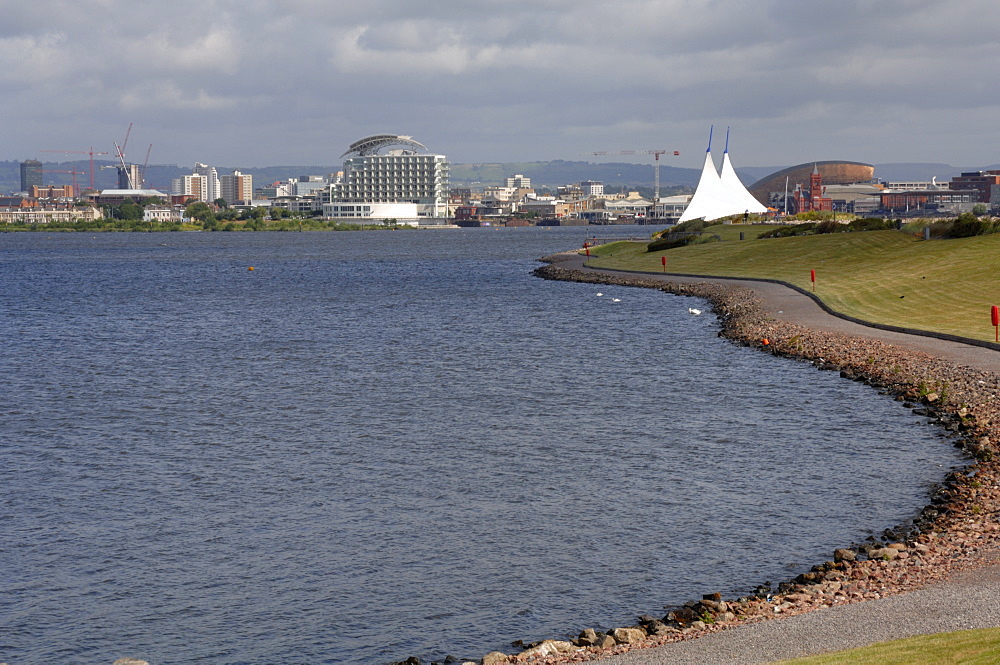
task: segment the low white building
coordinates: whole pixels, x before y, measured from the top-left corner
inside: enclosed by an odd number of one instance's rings
[[[682,215],[690,202],[692,195],[676,195],[668,197],[662,197],[655,207],[654,218],[659,219],[676,222]]]
[[[619,215],[625,214],[629,215],[633,215],[637,218],[645,218],[647,214],[652,206],[651,202],[641,198],[629,198],[605,202],[605,209]]]
[[[44,224],[53,222],[70,223],[80,220],[87,221],[94,221],[105,217],[100,209],[93,206],[82,206],[60,205],[58,206],[50,206],[23,208],[17,207],[8,207],[0,208],[0,223],[7,224],[11,223]]]
[[[414,226],[419,225],[418,204],[414,203],[352,203],[334,202],[323,204],[322,209],[323,217],[352,221],[356,220],[360,222],[379,221],[389,219],[394,220],[399,224]]]
[[[143,216],[143,222],[181,222],[183,216],[181,210],[168,206],[148,206],[144,209]]]
[[[302,214],[310,214],[315,210],[319,209],[316,198],[312,196],[281,196],[271,200],[270,204],[272,208],[284,208],[292,212]]]

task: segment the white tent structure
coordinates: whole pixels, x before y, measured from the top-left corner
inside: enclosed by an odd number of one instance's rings
[[[709,221],[746,212],[765,213],[767,208],[759,203],[749,192],[739,179],[730,162],[728,152],[728,131],[726,149],[723,162],[722,176],[717,172],[711,153],[711,143],[712,129],[710,129],[709,145],[698,186],[688,206],[678,221],[682,222],[700,218]]]
[[[748,190],[738,177],[731,163],[728,150],[729,132],[727,127],[727,136],[722,168],[720,178],[723,185],[738,206],[743,209],[737,212],[762,213],[767,213],[767,207],[760,203]]]

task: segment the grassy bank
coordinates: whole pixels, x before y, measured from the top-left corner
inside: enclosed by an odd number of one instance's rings
[[[862,665],[876,663],[884,665],[981,664],[996,663],[1000,655],[1000,629],[983,629],[930,635],[924,635],[902,640],[877,644],[870,647],[835,653],[786,661],[782,661],[781,665]]]
[[[990,306],[1000,304],[1000,234],[958,239],[924,241],[914,235],[893,231],[843,233],[783,238],[757,239],[754,227],[731,226],[723,229],[724,241],[647,253],[644,243],[617,243],[592,249],[590,266],[662,273],[662,256],[667,258],[666,272],[701,275],[777,279],[811,290],[810,271],[816,272],[815,293],[834,310],[872,322],[953,334],[993,342],[995,333],[990,320]],[[745,231],[746,240],[738,241],[740,229]],[[706,229],[706,233],[715,233],[719,227]]]

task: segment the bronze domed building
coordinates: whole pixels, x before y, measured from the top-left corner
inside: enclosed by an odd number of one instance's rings
[[[798,184],[808,188],[814,169],[819,171],[823,185],[842,185],[871,182],[874,177],[874,166],[869,164],[841,161],[818,161],[805,163],[787,168],[760,179],[748,188],[755,198],[765,204],[774,207],[774,203],[782,203],[786,189],[786,178],[789,196]]]

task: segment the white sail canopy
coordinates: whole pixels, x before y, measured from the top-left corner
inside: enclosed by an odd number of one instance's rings
[[[722,183],[712,158],[710,150],[706,155],[704,166],[696,191],[678,222],[701,218],[709,221],[743,212],[743,208],[738,206]]]
[[[738,177],[730,161],[728,150],[724,154],[723,163],[720,178],[722,183],[738,205],[743,209],[737,212],[763,213],[767,212],[767,207],[760,203],[748,190]]]
[[[706,221],[710,221],[747,212],[758,213],[765,213],[768,209],[753,197],[739,179],[732,166],[728,151],[728,131],[721,176],[716,169],[711,153],[711,128],[707,155],[697,189],[679,222],[702,218]]]

